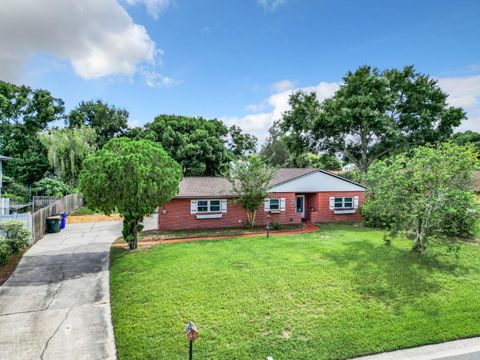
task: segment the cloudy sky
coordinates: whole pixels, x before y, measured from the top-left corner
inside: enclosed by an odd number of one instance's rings
[[[440,84],[450,95],[450,104],[464,107],[469,118],[461,128],[480,130],[480,1],[476,0],[317,0],[20,0],[2,0],[0,8],[0,79],[50,90],[56,96],[64,99],[68,110],[83,100],[98,98],[131,111],[131,126],[145,124],[158,114],[169,113],[219,118],[230,124],[236,124],[263,139],[269,126],[286,110],[289,93],[297,88],[316,91],[320,98],[331,96],[340,85],[343,74],[365,64],[386,68],[414,64],[418,70],[437,78]]]

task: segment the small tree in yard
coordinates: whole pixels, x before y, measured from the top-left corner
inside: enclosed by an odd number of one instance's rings
[[[265,199],[268,195],[269,184],[277,170],[266,164],[261,160],[259,156],[254,155],[246,159],[238,160],[231,163],[227,177],[232,186],[233,192],[239,196],[237,202],[246,210],[248,223],[253,229],[257,211],[262,205]]]
[[[390,230],[390,236],[395,237],[402,231],[406,232],[407,236],[414,239],[413,252],[424,253],[430,241],[436,238],[453,240],[460,236],[472,235],[478,215],[474,194],[471,190],[473,173],[477,166],[476,154],[469,149],[448,143],[441,145],[437,148],[421,147],[414,149],[411,154],[397,156],[391,160],[379,161],[372,165],[367,175],[367,185],[369,189],[369,194],[362,208],[362,213],[367,225],[385,227]],[[389,237],[385,236],[388,243]]]
[[[123,239],[129,243],[130,249],[136,249],[138,233],[143,229],[142,221],[144,216],[152,213],[155,208],[168,202],[178,191],[178,186],[182,176],[179,164],[172,159],[159,144],[146,140],[136,141],[125,138],[117,138],[111,140],[98,152],[89,156],[85,161],[79,179],[79,186],[89,207],[100,210],[108,215],[117,210],[123,217]]]

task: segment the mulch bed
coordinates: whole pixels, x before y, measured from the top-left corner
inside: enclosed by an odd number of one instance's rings
[[[17,255],[11,255],[8,260],[6,264],[4,266],[0,266],[0,286],[6,281],[13,272],[20,261],[22,257],[26,250],[23,251]]]
[[[109,216],[98,214],[94,214],[96,215],[84,215],[72,216],[68,216],[66,222],[68,224],[86,223],[95,222],[116,221],[124,220],[123,219],[120,215],[116,214]]]

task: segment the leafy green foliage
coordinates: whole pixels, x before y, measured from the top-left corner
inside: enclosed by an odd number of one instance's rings
[[[327,153],[323,153],[319,155],[309,152],[309,149],[305,147],[294,147],[294,151],[290,150],[289,144],[292,140],[292,136],[286,134],[280,129],[279,122],[275,122],[269,130],[269,135],[261,150],[260,155],[263,160],[270,165],[283,167],[314,168],[319,168],[327,170],[339,170],[341,167],[341,163],[335,155]]]
[[[269,185],[277,170],[264,163],[259,156],[254,155],[244,159],[236,160],[230,164],[230,168],[226,176],[232,186],[232,190],[239,197],[235,200],[247,211],[247,220],[253,229],[257,210],[262,206],[265,199],[268,195]]]
[[[4,237],[5,241],[8,245],[10,249],[10,254],[17,254],[28,245],[30,238],[30,232],[25,228],[24,224],[20,221],[11,220],[0,223],[0,232]]]
[[[160,115],[155,118],[154,121],[145,125],[146,131],[154,134],[155,141],[159,142],[171,157],[179,163],[185,176],[213,176],[222,174],[227,168],[232,156],[225,145],[228,131],[224,124],[220,121],[216,120],[209,120],[199,117],[190,117],[171,115]]]
[[[38,181],[33,185],[32,191],[38,195],[44,196],[48,196],[63,197],[71,192],[71,188],[66,184],[60,180],[52,178],[45,178]]]
[[[474,149],[477,153],[477,157],[480,157],[480,133],[472,131],[468,130],[470,131],[460,132],[456,133],[452,135],[451,140],[454,143],[461,146],[473,146]]]
[[[266,359],[269,355],[276,359],[313,359],[318,360],[349,359],[364,355],[476,336],[480,335],[480,301],[480,245],[462,242],[459,259],[446,253],[446,247],[440,244],[425,256],[416,256],[410,252],[411,242],[399,237],[389,248],[383,245],[383,231],[352,225],[322,224],[319,232],[303,234],[246,237],[221,240],[158,245],[141,252],[129,252],[120,248],[112,248],[110,274],[112,313],[118,356],[122,360],[166,359],[174,360],[187,358],[187,345],[182,330],[186,321],[193,320],[200,330],[200,338],[195,344],[194,359],[237,360]]]
[[[281,230],[282,228],[282,224],[277,221],[273,221],[275,222],[272,222],[270,226],[271,230]]]
[[[101,211],[107,215],[117,212],[124,217],[123,236],[132,249],[136,248],[138,234],[142,229],[141,223],[144,216],[152,213],[156,207],[164,204],[177,194],[179,183],[182,177],[180,166],[165,151],[159,144],[145,140],[136,141],[125,138],[117,138],[111,140],[98,152],[88,156],[84,162],[79,181],[79,187],[90,209]]]
[[[396,237],[401,231],[405,231],[409,237],[414,239],[413,250],[420,253],[425,252],[428,244],[432,239],[445,237],[454,238],[460,236],[472,235],[475,223],[478,217],[478,213],[474,195],[471,190],[473,172],[477,166],[477,162],[474,151],[455,145],[447,143],[435,148],[423,147],[415,148],[410,156],[400,155],[391,160],[377,161],[371,166],[367,176],[367,183],[369,194],[361,210],[367,225],[385,227],[390,230],[392,236]]]
[[[4,162],[5,173],[18,182],[29,185],[42,178],[49,168],[46,151],[37,137],[38,132],[45,130],[50,123],[63,117],[64,108],[62,99],[54,98],[47,90],[34,90],[26,86],[20,86],[0,81],[0,154],[14,158],[14,160]]]
[[[85,158],[96,149],[95,143],[96,139],[96,134],[93,128],[83,126],[79,128],[68,128],[57,130],[53,130],[39,134],[40,141],[45,146],[48,151],[48,159],[50,164],[59,178],[73,187],[77,183],[77,179],[81,169],[82,164]]]
[[[100,100],[92,100],[90,101],[82,102],[73,110],[69,114],[66,121],[68,126],[71,128],[80,128],[84,126],[90,127],[95,130],[96,138],[96,145],[99,149],[110,139],[124,135],[128,128],[128,121],[129,115],[128,111],[108,104]]]
[[[11,254],[11,249],[8,243],[4,240],[0,238],[0,266],[5,265],[7,262],[8,258]]]
[[[315,152],[322,150],[342,153],[344,157],[356,165],[359,170],[365,173],[374,161],[419,145],[438,143],[446,140],[452,135],[454,127],[459,126],[465,115],[463,109],[447,106],[447,94],[442,91],[435,80],[426,75],[417,73],[411,65],[400,70],[392,69],[383,71],[367,66],[362,66],[354,72],[348,72],[344,78],[344,83],[333,97],[320,103],[314,93],[297,92],[291,95],[289,102],[291,110],[285,113],[280,125],[282,130],[288,133],[288,146],[291,151],[304,152],[305,147]]]
[[[228,145],[229,149],[236,158],[251,154],[255,153],[258,140],[254,135],[243,133],[240,127],[236,125],[234,125],[229,128],[229,135],[230,139]]]
[[[4,184],[2,196],[7,194],[11,195],[6,197],[14,198],[20,202],[26,202],[31,196],[31,190],[27,187],[22,184],[15,182],[12,178],[5,176],[3,179],[3,186]]]

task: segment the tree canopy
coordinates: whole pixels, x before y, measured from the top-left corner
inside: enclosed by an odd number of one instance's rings
[[[96,140],[96,134],[94,128],[83,126],[79,128],[66,128],[40,133],[39,136],[41,142],[48,151],[48,159],[51,166],[54,170],[57,176],[63,181],[67,183],[72,187],[76,185],[78,176],[80,172],[83,161],[87,156],[96,150],[95,142]]]
[[[463,146],[472,146],[473,148],[477,153],[477,157],[480,157],[480,133],[472,131],[468,131],[455,133],[451,138],[452,142],[458,145]]]
[[[245,159],[241,159],[231,162],[227,177],[232,186],[232,191],[238,195],[237,202],[246,210],[248,223],[253,228],[255,221],[257,211],[263,204],[265,198],[267,198],[270,183],[277,170],[276,168],[270,166],[263,162],[259,156],[254,155]]]
[[[63,117],[64,111],[63,100],[54,97],[46,90],[34,90],[26,86],[19,86],[6,82],[0,81],[0,154],[14,158],[14,160],[5,162],[5,173],[20,182],[29,185],[42,178],[49,168],[46,150],[39,141],[37,134],[46,129],[50,123]]]
[[[160,115],[155,118],[154,121],[145,125],[146,131],[153,133],[155,141],[161,144],[168,154],[179,163],[183,171],[185,176],[210,176],[221,175],[227,168],[232,156],[225,145],[228,130],[224,124],[218,120],[207,120],[201,117],[191,117],[171,115]]]
[[[447,238],[454,239],[459,236],[471,235],[478,216],[477,207],[474,195],[471,189],[473,172],[477,168],[478,164],[473,150],[447,143],[434,148],[430,147],[419,147],[413,150],[411,154],[402,154],[390,159],[375,162],[370,168],[366,179],[369,192],[365,203],[362,207],[362,214],[367,224],[380,227],[385,227],[390,230],[393,237],[402,231],[406,232],[408,236],[414,239],[413,251],[423,253],[427,248],[428,243],[437,238]]]
[[[151,214],[155,208],[164,204],[176,195],[182,175],[180,167],[176,161],[171,158],[159,144],[145,140],[136,141],[126,138],[117,138],[111,140],[99,151],[88,156],[83,165],[79,180],[79,187],[90,207],[101,211],[108,215],[117,210],[123,217],[123,237],[129,244],[131,249],[136,248],[138,232],[142,230],[142,223],[144,216]]]
[[[258,140],[256,136],[249,134],[243,132],[240,127],[236,125],[232,125],[229,129],[229,140],[228,145],[229,149],[236,158],[251,154],[256,152],[256,148]]]
[[[334,96],[320,103],[314,93],[295,92],[288,101],[292,109],[284,113],[280,128],[289,134],[288,145],[291,151],[299,151],[304,148],[312,149],[316,152],[323,150],[342,153],[344,157],[357,166],[365,174],[373,161],[424,144],[433,144],[447,140],[452,134],[455,127],[459,126],[465,115],[463,109],[449,106],[447,102],[448,95],[438,86],[437,81],[415,71],[412,65],[401,70],[391,69],[380,71],[369,66],[362,66],[354,72],[348,72],[344,78],[344,82]]]
[[[86,126],[90,127],[94,129],[97,137],[96,142],[97,147],[100,148],[110,139],[124,135],[128,128],[128,122],[129,114],[127,110],[115,107],[106,103],[101,100],[92,100],[90,101],[82,102],[74,109],[70,112],[66,120],[67,124],[70,128]]]

